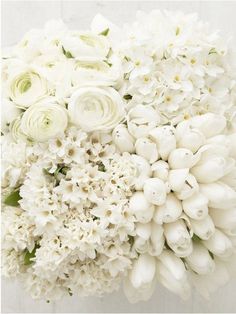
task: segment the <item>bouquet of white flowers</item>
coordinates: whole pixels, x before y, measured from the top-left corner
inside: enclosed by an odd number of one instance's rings
[[[190,296],[192,284],[206,297],[217,288],[226,282],[235,268],[236,245],[236,84],[230,51],[225,40],[208,30],[208,25],[198,21],[197,16],[173,12],[154,11],[149,13],[138,12],[136,21],[120,28],[98,14],[87,31],[70,30],[60,21],[50,21],[41,29],[34,29],[27,33],[20,42],[3,56],[3,83],[2,120],[3,174],[2,182],[3,200],[2,220],[3,226],[3,275],[20,278],[33,298],[56,299],[64,295],[100,295],[114,291],[123,283],[125,293],[131,302],[149,299],[158,281],[165,287],[185,299]]]

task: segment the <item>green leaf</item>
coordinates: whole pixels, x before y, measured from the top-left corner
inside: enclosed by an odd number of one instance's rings
[[[36,250],[39,248],[39,245],[36,244],[33,250],[31,251],[33,252],[28,252],[30,251],[26,250],[24,258],[24,265],[29,265],[34,262],[31,259],[35,257]]]
[[[106,29],[99,34],[100,35],[107,36],[109,32],[109,28]]]
[[[20,190],[18,190],[20,189],[16,190],[12,192],[5,198],[4,203],[5,205],[12,206],[16,207],[19,206],[19,201],[21,198],[20,194]]]
[[[64,55],[68,58],[74,58],[70,51],[66,51],[62,45],[62,50]]]

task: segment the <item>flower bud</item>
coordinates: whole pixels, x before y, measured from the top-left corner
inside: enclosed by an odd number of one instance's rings
[[[216,226],[224,230],[224,234],[225,233],[231,236],[236,236],[236,211],[235,209],[231,209],[225,210],[211,208],[210,211],[210,215],[215,225]]]
[[[159,160],[153,164],[151,168],[153,172],[153,177],[158,178],[164,181],[166,181],[168,179],[169,167],[168,163],[162,160]]]
[[[210,251],[215,255],[220,257],[221,258],[226,259],[230,257],[233,253],[233,247],[232,243],[228,237],[222,232],[220,230],[216,229],[213,235],[207,240],[202,243],[207,247],[207,249]]]
[[[151,233],[149,254],[153,256],[157,256],[160,255],[164,247],[165,239],[163,234],[164,232],[163,227],[153,222],[151,226]]]
[[[204,219],[200,220],[198,220],[190,219],[191,226],[194,233],[200,238],[204,240],[206,240],[210,238],[213,234],[215,231],[215,227],[213,222],[210,216],[208,214]]]
[[[118,148],[120,152],[126,152],[133,153],[135,149],[134,148],[134,140],[132,136],[129,133],[127,129],[124,124],[120,124],[116,126],[112,133],[113,141]]]
[[[192,253],[192,243],[190,235],[183,220],[182,219],[174,222],[170,223],[164,225],[164,232],[166,239],[167,242],[170,248],[175,252],[176,256],[181,257],[185,257]]]
[[[215,264],[209,253],[209,251],[200,243],[193,242],[193,250],[191,254],[185,258],[189,267],[195,272],[201,275],[204,275],[214,271],[215,267]]]
[[[146,198],[149,202],[153,204],[158,205],[164,204],[164,203],[166,199],[166,187],[163,181],[157,178],[150,178],[145,181],[143,189],[144,190],[144,194]]]
[[[135,144],[136,154],[143,157],[149,161],[151,163],[155,162],[158,158],[158,153],[156,144],[151,141],[150,139],[144,137],[137,139],[137,140]]]
[[[146,224],[140,223],[136,223],[136,234],[140,237],[146,240],[148,240],[150,238],[151,234],[152,227],[151,223],[144,223]]]
[[[208,201],[207,197],[200,193],[195,193],[195,194],[188,198],[182,201],[183,209],[184,211],[190,218],[198,220],[201,219],[205,218],[208,214]]]
[[[135,192],[130,199],[129,204],[129,208],[130,212],[132,212],[136,218],[138,222],[145,223],[149,222],[152,219],[154,211],[154,207],[146,198],[143,192]]]
[[[236,192],[232,188],[225,184],[221,182],[214,182],[216,183],[205,184],[201,184],[200,186],[200,190],[209,200],[209,207],[227,209],[234,208],[236,205]]]
[[[165,203],[162,205],[157,207],[153,218],[156,223],[160,224],[173,222],[177,220],[181,214],[182,212],[182,205],[181,203],[176,197],[173,193],[171,193],[167,195]]]
[[[133,245],[135,249],[138,253],[144,254],[144,253],[148,252],[149,246],[149,242],[148,240],[138,236],[136,236],[134,240],[134,244]]]
[[[176,149],[171,151],[168,160],[169,164],[172,169],[177,169],[190,168],[194,165],[195,159],[193,153],[188,149],[182,148],[178,148]]]
[[[183,169],[179,169],[171,170],[169,172],[169,181],[170,187],[172,191],[181,191],[181,190],[183,186],[184,185],[189,173],[189,169],[187,168]]]
[[[142,190],[143,188],[144,182],[150,177],[152,173],[150,165],[147,161],[147,160],[142,157],[135,154],[131,155],[131,160],[136,164],[138,173],[136,178],[134,178],[135,185],[135,189],[138,190]]]
[[[155,141],[157,145],[158,149],[158,151],[162,159],[163,160],[167,160],[170,153],[170,152],[176,148],[175,130],[174,127],[170,126],[164,126],[156,128],[149,132],[151,139]]]
[[[195,178],[192,174],[189,174],[186,179],[183,186],[182,187],[180,191],[175,193],[179,200],[184,200],[190,197],[199,191],[199,186]]]
[[[190,295],[191,290],[188,281],[185,266],[181,259],[176,256],[172,251],[168,250],[164,250],[160,256],[158,256],[156,266],[157,279],[169,290],[178,295],[184,299],[187,299]]]

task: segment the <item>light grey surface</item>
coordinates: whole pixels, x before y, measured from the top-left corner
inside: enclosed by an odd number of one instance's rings
[[[45,22],[49,19],[56,18],[62,18],[72,28],[79,28],[84,29],[88,26],[93,16],[97,13],[101,13],[117,24],[120,24],[134,18],[136,10],[141,9],[147,11],[154,9],[158,9],[181,10],[185,12],[198,12],[201,19],[210,22],[213,28],[220,29],[226,34],[230,34],[235,36],[234,43],[236,38],[236,2],[216,1],[186,1],[165,1],[161,2],[157,1],[2,1],[2,46],[8,46],[16,43],[28,29],[35,27],[42,27]],[[78,298],[76,297],[66,298],[58,302],[48,304],[42,301],[34,301],[24,292],[18,282],[3,280],[2,285],[2,313],[54,313],[109,312],[207,312],[235,312],[236,308],[235,292],[236,290],[236,280],[230,282],[230,283],[213,295],[210,301],[206,301],[199,297],[194,290],[190,301],[184,302],[177,297],[167,291],[163,287],[158,286],[154,295],[150,301],[133,305],[129,304],[121,291],[100,299],[96,298]]]

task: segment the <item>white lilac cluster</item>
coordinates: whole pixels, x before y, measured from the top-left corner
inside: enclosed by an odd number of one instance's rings
[[[2,217],[3,233],[2,256],[2,271],[5,276],[20,278],[32,297],[50,300],[73,294],[83,296],[108,294],[123,285],[125,294],[132,303],[150,298],[158,282],[184,299],[189,297],[192,284],[206,297],[229,279],[235,269],[236,245],[236,83],[230,51],[219,35],[208,30],[208,25],[198,21],[196,16],[179,13],[153,11],[149,13],[139,12],[134,23],[118,27],[100,15],[95,16],[89,31],[70,30],[60,21],[50,21],[41,29],[30,30],[15,47],[4,54],[2,71],[3,87],[2,114],[2,190],[3,196]]]

